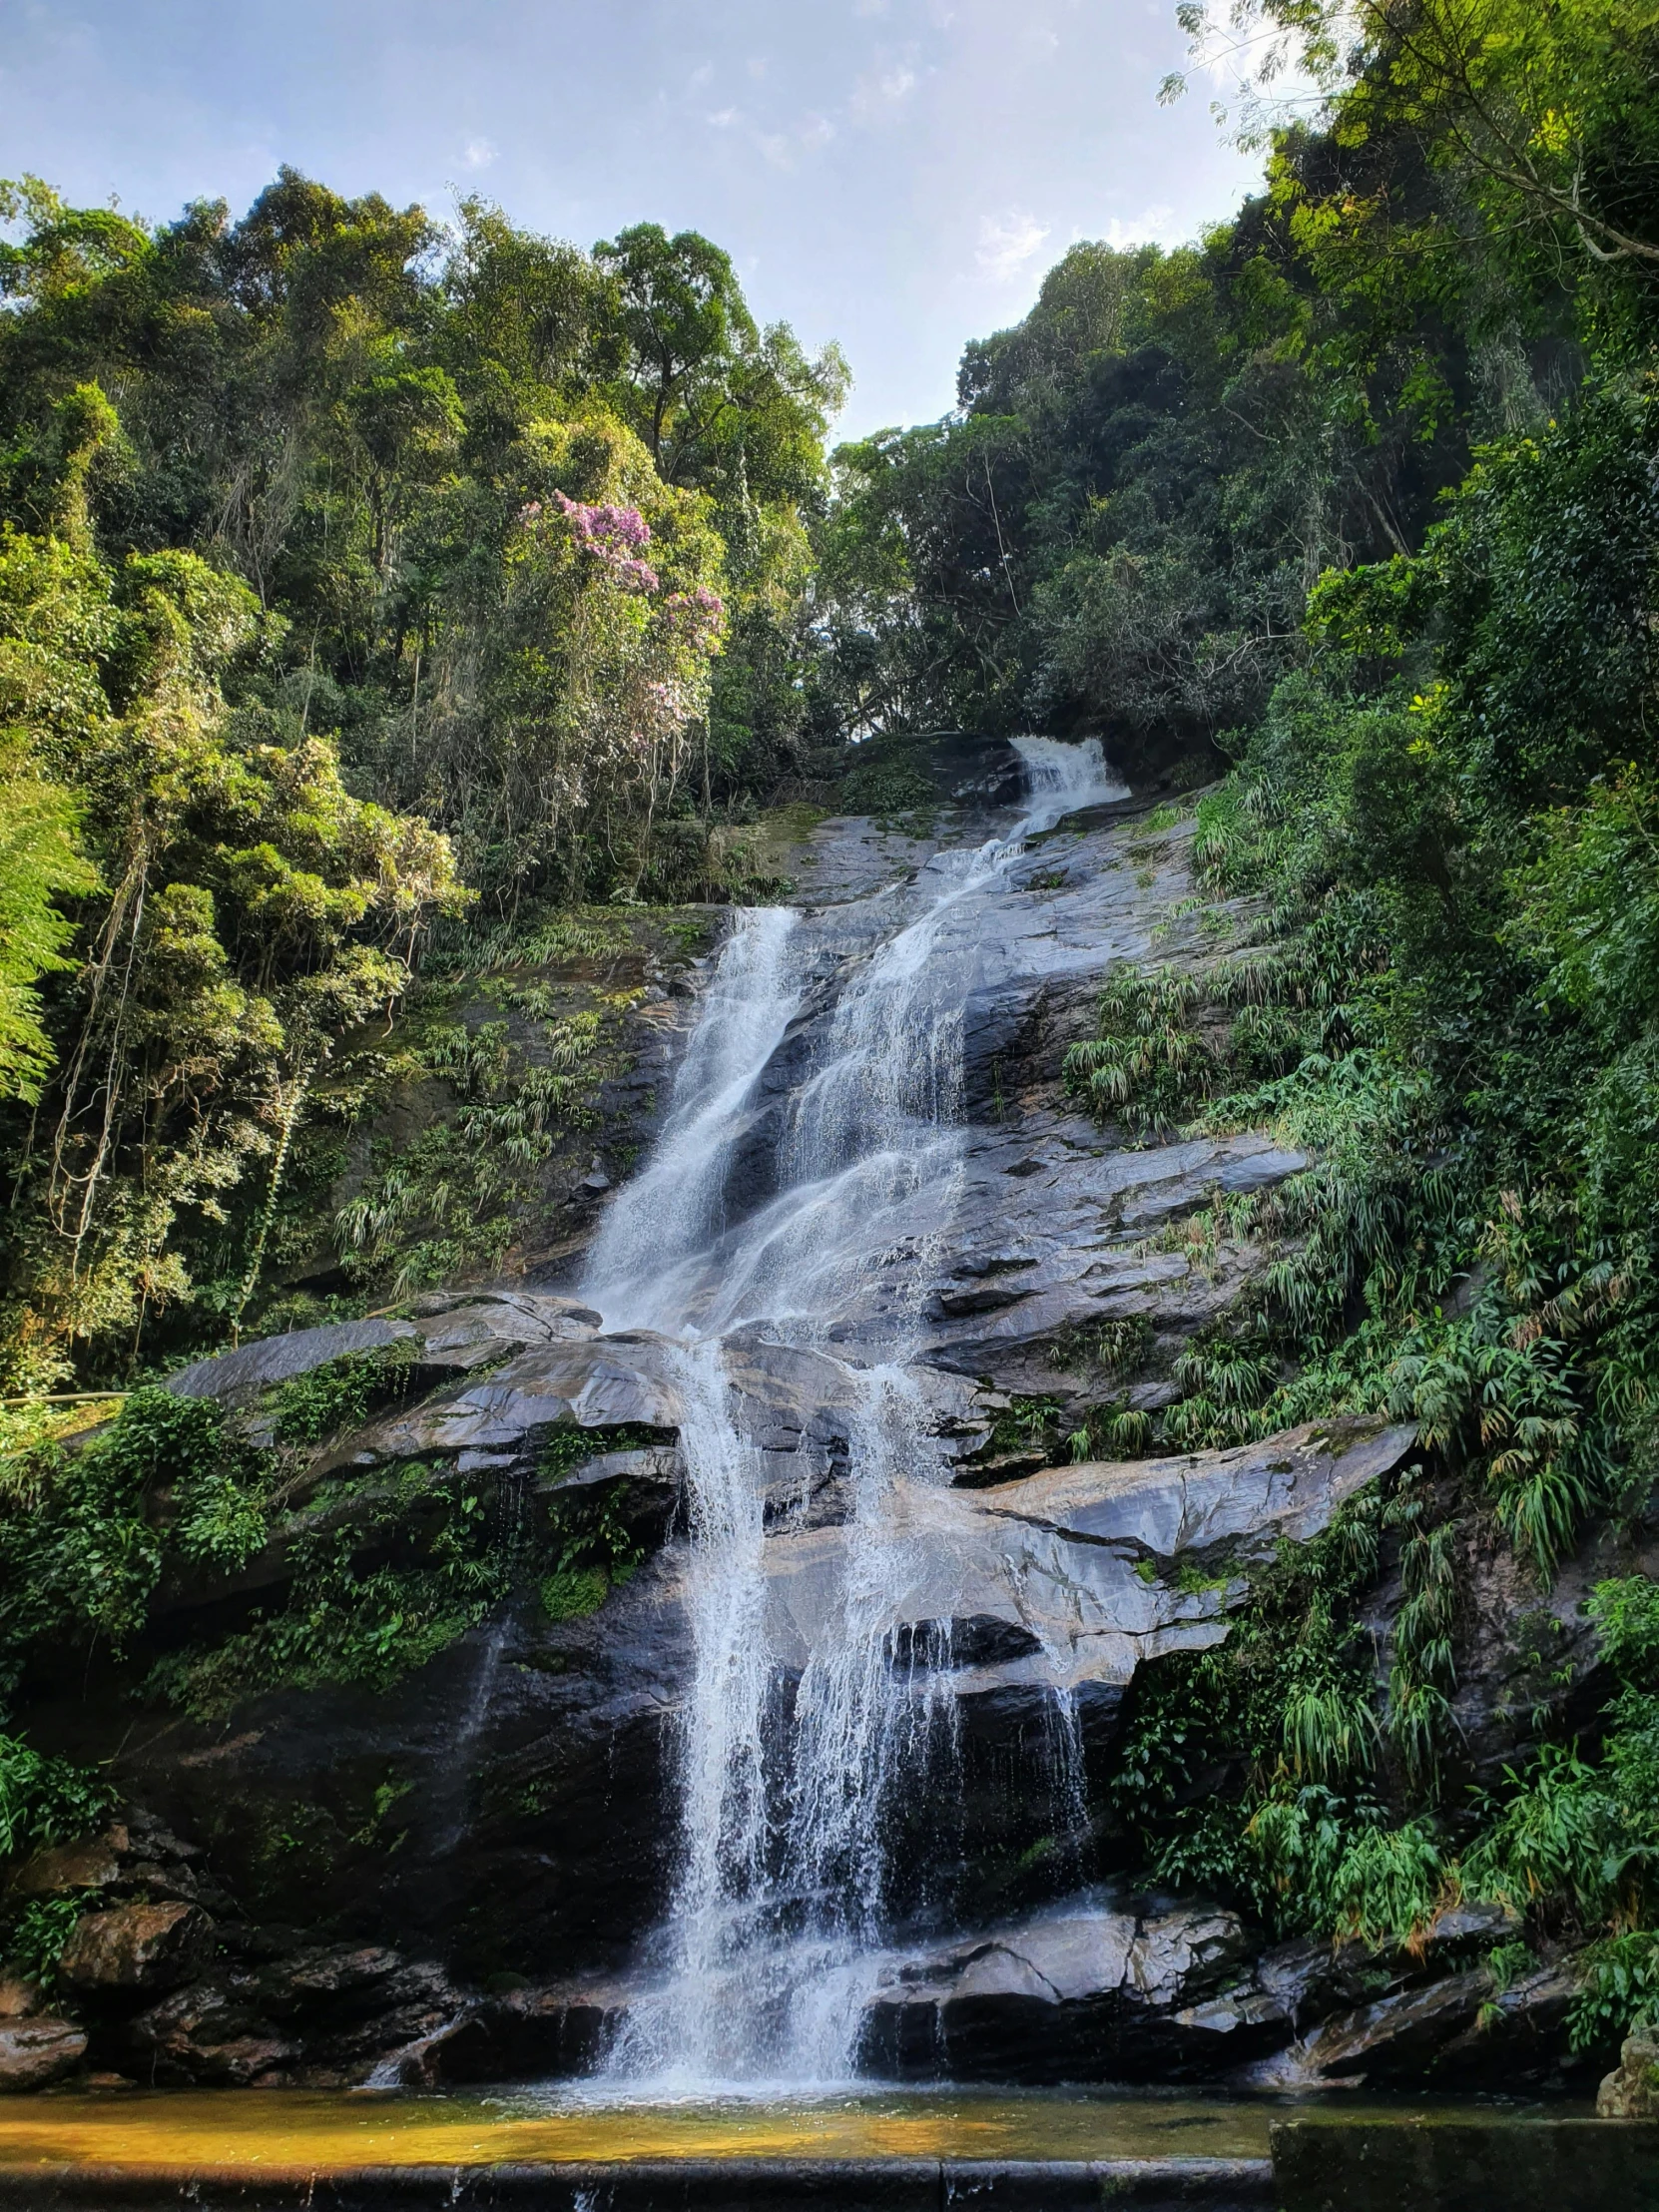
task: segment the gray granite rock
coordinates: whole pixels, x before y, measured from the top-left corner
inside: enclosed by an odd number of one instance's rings
[[[251,1405],[266,1389],[349,1355],[359,1354],[416,1338],[417,1332],[409,1322],[377,1318],[323,1325],[258,1341],[212,1359],[201,1361],[169,1377],[163,1386],[179,1396],[214,1399],[232,1406]]]
[[[1180,1908],[1149,1916],[1087,1899],[978,1936],[882,1958],[865,2008],[864,2059],[873,2069],[908,2076],[1027,2080],[1132,2078],[1152,2072],[1178,2078],[1210,2076],[1239,2054],[1285,2039],[1286,2016],[1270,1997],[1254,1992],[1255,2015],[1224,2010],[1227,1985],[1242,1978],[1253,1945],[1237,1916],[1208,1908]]]
[[[958,1699],[1023,1688],[1039,1694],[1091,1684],[1122,1689],[1142,1661],[1171,1651],[1205,1649],[1225,1640],[1228,1614],[1248,1595],[1250,1564],[1271,1555],[1282,1537],[1305,1540],[1326,1528],[1336,1508],[1366,1482],[1397,1465],[1413,1445],[1410,1427],[1337,1421],[1308,1425],[1253,1445],[1160,1460],[1063,1466],[988,1488],[907,1487],[894,1503],[907,1539],[893,1549],[905,1577],[890,1590],[893,1626],[912,1631],[905,1653],[925,1648],[915,1629],[975,1623],[976,1631],[933,1638]],[[842,1530],[832,1526],[779,1529],[767,1547],[773,1647],[797,1665],[821,1635],[837,1586]],[[986,1657],[985,1626],[996,1622],[1023,1633],[1000,1657]],[[1188,1562],[1199,1565],[1206,1587],[1182,1589],[1179,1569]]]
[[[1280,2091],[1421,2080],[1433,2075],[1436,2060],[1452,2040],[1471,2029],[1492,1992],[1491,1977],[1484,1969],[1475,1969],[1394,1994],[1326,2020],[1314,2030],[1238,2076],[1241,2086]]]

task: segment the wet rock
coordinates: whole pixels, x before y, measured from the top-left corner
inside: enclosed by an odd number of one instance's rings
[[[276,2075],[300,2056],[300,2046],[282,2036],[245,1994],[220,1982],[202,1981],[179,1988],[133,2020],[127,2033],[140,2077],[161,2086],[253,2086]]]
[[[363,1464],[433,1452],[500,1451],[529,1457],[555,1427],[636,1424],[673,1430],[680,1422],[680,1400],[672,1348],[665,1339],[641,1332],[535,1348],[444,1401],[416,1407],[376,1423],[352,1441],[350,1460]]]
[[[588,2069],[597,2059],[608,2035],[622,2016],[617,1993],[594,1986],[531,1986],[504,1996],[475,1999],[436,2029],[383,2058],[375,2070],[375,2084],[430,2091],[470,2083],[571,2075]]]
[[[1490,1975],[1478,1968],[1338,2015],[1239,2077],[1241,2085],[1284,2092],[1329,2086],[1417,2081],[1430,2077],[1445,2046],[1473,2027],[1492,1990]]]
[[[1629,2036],[1622,2044],[1619,2065],[1602,2079],[1597,2090],[1596,2109],[1598,2117],[1609,2119],[1659,2120],[1659,2043],[1649,2033]]]
[[[685,1476],[685,1459],[676,1446],[650,1446],[642,1448],[597,1454],[571,1471],[537,1483],[538,1490],[565,1490],[600,1485],[620,1479],[671,1492],[677,1491]]]
[[[37,2090],[64,2078],[80,2066],[89,2040],[83,2030],[64,2020],[46,2015],[23,2019],[0,2018],[0,2094]]]
[[[1526,2087],[1558,2088],[1577,2084],[1593,2071],[1590,2058],[1567,2049],[1567,2019],[1579,1988],[1580,1975],[1570,1959],[1547,1965],[1485,1998],[1473,2024],[1448,2041],[1436,2058],[1429,2078],[1448,2086],[1509,2091]]]
[[[1285,2011],[1258,1990],[1244,2004],[1227,1999],[1225,1983],[1241,1979],[1251,1945],[1236,1915],[1195,1908],[1147,1916],[1091,1905],[1043,1914],[980,1936],[886,1959],[866,2010],[862,2054],[866,2065],[903,2076],[1030,2080],[1210,2076],[1239,2056],[1285,2038]]]
[[[1436,1915],[1427,1932],[1424,1946],[1425,1955],[1433,1957],[1464,1945],[1495,1945],[1518,1935],[1523,1925],[1522,1918],[1504,1903],[1464,1900],[1452,1905]]]
[[[276,2017],[283,2018],[316,2009],[333,1999],[381,1990],[405,1968],[400,1953],[383,1945],[339,1945],[305,1947],[261,1969],[257,1981],[262,2005]]]
[[[430,1294],[415,1304],[413,1325],[420,1344],[420,1365],[431,1368],[467,1370],[498,1358],[511,1345],[531,1346],[575,1341],[594,1334],[602,1324],[599,1313],[575,1300],[550,1294],[514,1291],[465,1295]]]
[[[601,1317],[574,1299],[552,1294],[512,1291],[431,1294],[413,1304],[413,1319],[382,1317],[325,1325],[260,1341],[189,1367],[168,1379],[164,1386],[182,1396],[211,1398],[236,1407],[252,1406],[267,1389],[340,1359],[411,1342],[423,1367],[464,1370],[498,1358],[505,1348],[567,1342],[594,1333]]]
[[[151,1903],[137,1902],[83,1916],[75,1926],[59,1961],[58,1974],[69,1987],[86,1992],[120,1989],[163,1989],[191,1979],[205,1962],[212,1940],[212,1923],[199,1908],[182,1901]]]
[[[39,1851],[12,1876],[11,1888],[22,1896],[50,1896],[111,1887],[122,1878],[122,1853],[128,1849],[125,1830],[118,1836],[105,1836]]]
[[[1129,1948],[1125,1985],[1137,2001],[1151,2008],[1173,2008],[1243,1964],[1251,1949],[1236,1914],[1190,1910],[1142,1923]]]

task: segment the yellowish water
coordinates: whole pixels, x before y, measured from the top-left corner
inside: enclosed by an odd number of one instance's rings
[[[200,2171],[318,2172],[387,2165],[477,2166],[499,2162],[591,2162],[722,2157],[797,2158],[1104,2159],[1170,2156],[1265,2157],[1270,2120],[1291,2108],[1278,2101],[1059,2092],[894,2091],[805,2100],[599,2104],[557,2090],[427,2098],[336,2092],[225,2091],[135,2091],[0,2098],[0,2166],[81,2164]],[[1430,2113],[1428,2106],[1344,2099],[1311,2107],[1354,2119]],[[1477,2108],[1460,2105],[1456,2117],[1476,2117]]]

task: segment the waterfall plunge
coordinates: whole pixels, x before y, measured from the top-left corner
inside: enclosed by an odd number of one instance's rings
[[[930,1750],[954,1723],[954,1698],[917,1691],[894,1663],[889,1623],[914,1573],[906,1491],[943,1477],[919,1391],[907,1371],[925,1278],[927,1202],[942,1220],[958,1164],[962,1015],[972,975],[972,943],[941,944],[956,908],[994,895],[1025,838],[1084,807],[1123,796],[1097,745],[1016,739],[1027,778],[1029,809],[1009,837],[933,855],[910,892],[862,902],[895,910],[872,950],[848,958],[821,1056],[777,1108],[767,1078],[810,988],[795,911],[768,907],[736,915],[675,1086],[670,1112],[650,1161],[613,1204],[591,1256],[585,1291],[611,1328],[652,1328],[676,1340],[691,1520],[685,1599],[695,1653],[691,1693],[677,1723],[681,1844],[656,1987],[633,2002],[609,2061],[612,2077],[686,2090],[850,2078],[861,2011],[878,1965],[884,1899],[883,1811],[895,1782],[924,1777]],[[875,1269],[883,1276],[880,1362],[856,1370],[848,1438],[851,1508],[834,1607],[789,1698],[768,1639],[762,1456],[736,1430],[722,1340],[740,1327],[826,1351],[842,1308]],[[742,1147],[755,1144],[769,1107],[777,1118],[771,1197],[737,1221],[727,1219],[728,1183]]]

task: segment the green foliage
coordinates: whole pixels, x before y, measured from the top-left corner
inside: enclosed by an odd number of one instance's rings
[[[983,1449],[983,1455],[989,1458],[1036,1448],[1058,1456],[1057,1446],[1063,1402],[1060,1398],[1043,1394],[1013,1394],[1004,1409],[998,1413]]]
[[[887,753],[862,761],[840,780],[836,792],[837,807],[844,813],[869,815],[885,821],[919,810],[935,811],[939,799],[935,786],[901,753]]]
[[[443,1088],[452,1110],[432,1117],[411,1142],[378,1141],[371,1155],[369,1176],[335,1213],[332,1234],[352,1278],[383,1287],[395,1298],[498,1268],[515,1234],[515,1221],[536,1199],[539,1178],[561,1141],[598,1128],[600,1085],[621,1069],[617,1027],[638,993],[589,993],[590,1002],[558,1005],[536,986],[493,983],[488,988],[510,1010],[534,1024],[514,1042],[507,1021],[486,1021],[474,1027],[440,1019],[427,1023],[407,1054],[411,1072]]]
[[[1659,1931],[1631,1930],[1589,1945],[1583,1959],[1583,1978],[1569,2017],[1569,2042],[1574,2051],[1583,2051],[1616,2044],[1630,2034],[1659,2025]]]
[[[0,1953],[12,1969],[50,1988],[55,1979],[58,1962],[83,1912],[100,1901],[95,1894],[85,1894],[77,1898],[31,1899],[10,1919],[0,1942]]]
[[[223,1235],[242,1192],[250,1287],[258,1276],[264,1236],[245,1211],[277,1189],[295,1116],[338,1037],[399,997],[424,916],[460,900],[447,843],[421,823],[349,794],[332,744],[284,727],[263,744],[234,728],[226,687],[246,680],[276,635],[251,591],[190,552],[134,552],[114,566],[81,541],[22,536],[0,529],[0,710],[37,766],[18,827],[36,883],[88,892],[73,939],[47,922],[22,941],[74,961],[74,980],[52,994],[44,1028],[55,1064],[30,1118],[12,1131],[3,1345],[18,1382],[57,1379],[80,1348],[130,1356],[148,1321],[192,1297],[192,1258]],[[69,870],[62,840],[74,820],[97,872]]]
[[[1505,1769],[1512,1793],[1493,1812],[1474,1846],[1462,1857],[1463,1884],[1473,1895],[1493,1898],[1522,1913],[1541,1899],[1567,1903],[1593,1926],[1611,1907],[1617,1870],[1618,1807],[1596,1772],[1578,1757],[1575,1747],[1544,1745],[1526,1775]]]
[[[224,1410],[212,1401],[179,1397],[158,1388],[129,1395],[114,1423],[75,1449],[48,1444],[6,1463],[0,1483],[0,1579],[10,1595],[0,1632],[0,1683],[16,1676],[30,1647],[52,1638],[102,1637],[119,1653],[140,1629],[163,1564],[162,1504],[171,1504],[174,1538],[183,1554],[237,1564],[264,1539],[259,1460],[227,1435]]]
[[[475,888],[506,931],[533,902],[719,894],[726,885],[717,817],[748,818],[797,761],[807,705],[806,513],[823,501],[823,436],[846,383],[835,349],[809,360],[785,325],[757,326],[726,255],[698,235],[640,226],[587,255],[516,230],[493,207],[468,199],[449,232],[372,194],[349,200],[284,168],[240,222],[211,202],[156,230],[66,204],[38,179],[0,186],[0,1145],[14,1194],[0,1256],[0,1358],[15,1389],[134,1371],[259,1314],[273,1267],[298,1254],[297,1215],[318,1205],[320,1130],[343,1113],[339,1065],[401,998],[433,919],[457,926]],[[501,1209],[485,1199],[478,1236],[465,1236],[466,1203],[401,1228],[434,1267],[459,1241],[484,1263],[499,1254]],[[370,1213],[418,1213],[444,1175],[367,1199]],[[532,1140],[557,1096],[523,1104]]]
[[[40,1754],[14,1736],[0,1734],[0,1860],[15,1857],[35,1849],[72,1841],[97,1825],[113,1803],[113,1792],[96,1775],[61,1758]]]
[[[1430,1913],[1446,1873],[1431,1833],[1418,1825],[1390,1828],[1370,1784],[1381,1740],[1366,1633],[1356,1616],[1357,1602],[1376,1573],[1382,1510],[1380,1498],[1368,1490],[1342,1509],[1324,1536],[1307,1545],[1284,1543],[1274,1563],[1249,1570],[1250,1595],[1225,1644],[1212,1651],[1160,1661],[1140,1672],[1108,1797],[1150,1877],[1231,1896],[1287,1933],[1358,1934],[1374,1943],[1405,1939]]]
[[[1373,1808],[1351,1808],[1318,1785],[1272,1795],[1253,1816],[1247,1834],[1268,1893],[1275,1898],[1284,1924],[1358,1939],[1374,1947],[1401,1948],[1420,1938],[1440,1900],[1448,1871],[1439,1845],[1426,1826],[1412,1821],[1390,1830]]]
[[[1146,974],[1122,968],[1107,981],[1098,1006],[1099,1035],[1071,1045],[1063,1063],[1067,1087],[1085,1098],[1096,1114],[1121,1122],[1138,1137],[1166,1136],[1192,1115],[1210,1088],[1214,1070],[1213,1054],[1194,1029],[1190,1016],[1206,995],[1198,977],[1165,968]]]
[[[361,1424],[372,1412],[403,1400],[409,1388],[416,1356],[415,1345],[407,1339],[365,1354],[347,1355],[283,1382],[268,1395],[274,1441],[279,1445],[310,1445],[339,1430]]]
[[[543,1579],[539,1587],[540,1602],[549,1621],[558,1622],[587,1615],[598,1610],[610,1593],[613,1579],[604,1567],[559,1568]]]
[[[222,1717],[244,1700],[267,1691],[353,1682],[381,1690],[426,1662],[482,1620],[509,1590],[516,1562],[516,1533],[501,1526],[489,1498],[448,1471],[414,1464],[377,1483],[345,1524],[301,1524],[288,1543],[293,1579],[281,1610],[256,1609],[251,1626],[210,1645],[168,1655],[153,1670],[148,1689],[203,1719]],[[389,1549],[394,1556],[368,1564]]]
[[[17,754],[0,751],[0,1093],[35,1103],[52,1063],[52,1042],[42,1023],[41,976],[70,966],[65,953],[73,928],[52,903],[55,894],[92,892],[98,879],[75,841],[78,812],[70,792],[31,773]]]
[[[548,1505],[547,1527],[554,1554],[553,1570],[540,1583],[540,1599],[548,1619],[556,1621],[580,1616],[598,1609],[612,1590],[630,1578],[646,1554],[635,1515],[630,1509],[630,1484],[624,1479],[557,1490]],[[657,1431],[626,1427],[609,1431],[557,1432],[542,1460],[542,1475],[565,1479],[596,1452],[626,1449],[661,1440]]]

